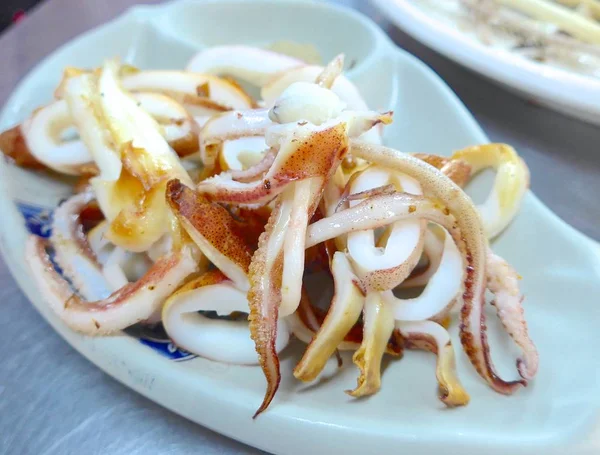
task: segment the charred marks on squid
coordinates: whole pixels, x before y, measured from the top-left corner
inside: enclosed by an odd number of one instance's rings
[[[199,127],[195,121],[191,123],[191,131],[184,136],[173,141],[170,141],[169,144],[175,151],[179,157],[185,157],[192,154],[197,152],[200,148],[199,137]],[[180,119],[181,123],[183,124],[184,120]]]
[[[405,342],[403,337],[398,329],[394,329],[391,336],[387,346],[386,353],[395,356],[402,356],[404,350]]]
[[[419,153],[414,153],[413,156],[431,165],[439,170],[448,177],[461,188],[464,187],[470,178],[472,169],[469,164],[462,160],[444,157],[438,155]]]

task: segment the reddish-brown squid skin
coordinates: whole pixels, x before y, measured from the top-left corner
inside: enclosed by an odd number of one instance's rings
[[[521,356],[517,360],[517,368],[522,378],[526,380],[534,379],[539,367],[539,355],[534,342],[530,337],[524,314],[524,309],[522,304],[524,297],[519,288],[519,277],[516,271],[502,258],[489,250],[488,255],[488,289],[495,295],[492,303],[496,308],[497,314],[506,331],[521,350]]]
[[[209,201],[204,197],[175,179],[168,182],[166,190],[166,197],[168,203],[175,214],[185,226],[191,225],[190,227],[196,230],[217,250],[236,264],[247,273],[250,263],[251,253],[239,229],[239,225],[225,208],[217,203]]]
[[[91,335],[108,335],[148,318],[158,309],[168,295],[186,278],[198,269],[197,260],[191,252],[185,249],[160,258],[140,280],[123,287],[105,299],[94,302],[85,302],[75,294],[64,278],[57,273],[48,256],[44,239],[31,234],[26,243],[26,255],[33,275],[43,296],[53,311],[72,329]]]
[[[278,313],[282,299],[281,288],[283,276],[283,245],[269,258],[268,246],[279,218],[283,215],[282,197],[280,196],[265,228],[251,262],[249,275],[250,281],[250,288],[248,295],[250,310],[249,320],[251,335],[255,342],[260,364],[267,380],[267,390],[263,401],[254,417],[256,417],[268,407],[278,389],[281,378],[278,358],[275,347]],[[316,210],[323,191],[325,182],[330,178],[346,153],[348,144],[345,124],[341,123],[314,133],[305,141],[299,141],[297,148],[284,165],[282,180],[287,184],[313,177],[322,177],[322,183],[309,208],[308,219],[310,219]]]
[[[464,303],[460,311],[460,321],[459,331],[461,343],[465,352],[480,375],[497,391],[504,394],[512,394],[521,386],[527,386],[527,381],[523,379],[512,381],[505,381],[497,375],[491,358],[490,349],[487,338],[487,333],[486,318],[483,309],[485,302],[485,287],[482,288],[478,296],[475,296],[473,292],[473,278],[475,271],[472,265],[472,257],[468,249],[467,251],[467,262],[465,284],[465,288],[463,294],[463,299]],[[480,341],[476,340],[469,322],[471,314],[475,308],[473,302],[480,307],[478,310],[480,312],[479,323]],[[483,357],[484,364],[477,360],[480,353]],[[485,267],[485,263],[481,267]]]
[[[281,295],[280,290],[282,278],[283,260],[283,251],[274,260],[274,264],[268,277],[269,289],[263,289],[261,279],[267,272],[266,259],[266,248],[269,238],[281,209],[281,202],[274,209],[262,235],[259,239],[259,243],[250,265],[250,289],[248,293],[248,299],[250,308],[249,321],[251,335],[256,344],[256,348],[260,363],[267,382],[267,388],[263,402],[252,417],[255,418],[267,408],[277,392],[281,379],[279,359],[275,349],[276,331],[276,324],[278,317],[278,308],[281,301]],[[266,294],[266,301],[262,304]]]

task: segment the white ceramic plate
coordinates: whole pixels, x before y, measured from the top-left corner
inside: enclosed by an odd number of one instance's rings
[[[528,99],[566,114],[595,124],[600,125],[600,80],[522,58],[510,52],[487,46],[467,35],[456,27],[443,22],[423,9],[419,2],[408,0],[371,0],[390,20],[416,39],[435,50],[461,64],[514,91]]]
[[[600,448],[600,344],[599,339],[600,247],[563,223],[529,193],[519,216],[493,246],[522,273],[530,330],[542,356],[539,375],[531,385],[510,398],[494,393],[474,372],[455,337],[459,374],[472,399],[470,406],[449,411],[437,399],[433,356],[424,352],[408,351],[402,360],[385,361],[382,392],[368,399],[353,400],[342,391],[353,386],[358,372],[347,357],[344,368],[336,374],[332,363],[319,382],[307,385],[295,381],[291,373],[303,346],[293,345],[282,355],[282,385],[269,410],[253,422],[251,416],[263,398],[265,382],[259,367],[243,367],[220,364],[179,351],[158,336],[141,339],[126,334],[104,338],[87,338],[69,330],[50,312],[31,282],[23,255],[24,243],[28,230],[39,235],[48,235],[48,213],[68,191],[68,186],[7,165],[0,161],[0,212],[2,216],[0,243],[4,257],[19,284],[38,310],[71,345],[99,367],[133,389],[177,413],[224,434],[260,448],[280,454],[324,453],[328,454],[407,453],[412,455],[441,453],[481,454],[568,453],[596,453]],[[4,109],[0,122],[3,129],[23,119],[32,109],[48,100],[66,65],[96,66],[105,58],[117,55],[140,67],[181,68],[199,47],[228,43],[263,45],[282,39],[314,43],[327,60],[342,50],[357,65],[348,73],[374,108],[395,109],[395,123],[388,129],[385,142],[406,151],[424,151],[446,154],[457,148],[488,141],[464,106],[435,74],[415,58],[395,48],[374,24],[352,11],[316,4],[270,1],[250,2],[202,2],[190,0],[153,7],[135,8],[123,16],[67,44],[38,65],[20,84]],[[516,375],[510,346],[492,316],[490,322],[496,362],[503,373]]]

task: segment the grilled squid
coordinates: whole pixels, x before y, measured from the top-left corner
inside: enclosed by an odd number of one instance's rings
[[[251,203],[263,202],[277,196],[276,204],[252,261],[250,269],[251,288],[249,293],[251,329],[268,383],[267,394],[257,414],[265,410],[275,394],[280,380],[279,363],[273,348],[276,335],[275,322],[279,316],[291,315],[297,308],[301,298],[301,278],[304,267],[305,234],[308,223],[317,208],[327,180],[331,178],[341,161],[347,148],[348,136],[358,136],[379,122],[390,122],[386,116],[368,113],[364,115],[350,111],[340,113],[338,117],[317,125],[308,121],[307,108],[318,100],[306,100],[321,90],[312,88],[304,94],[295,88],[282,99],[282,103],[276,102],[271,112],[278,110],[277,115],[271,113],[270,118],[284,118],[295,122],[275,126],[267,132],[267,144],[279,149],[273,165],[262,181],[251,184],[237,184],[235,190],[209,194],[218,199],[232,199],[244,195],[244,202]],[[207,185],[204,181],[198,188],[215,188],[214,180]],[[337,101],[327,96],[323,101],[334,105]],[[329,112],[333,115],[337,111],[333,107]]]
[[[30,156],[39,167],[46,167],[62,174],[75,175],[95,175],[98,171],[91,153],[83,141],[71,134],[74,123],[67,102],[63,100],[58,100],[38,109],[20,125],[3,133],[6,142],[10,134],[17,134],[21,139],[12,138],[12,143],[2,146],[3,153],[17,160],[22,156]],[[196,153],[199,149],[197,124],[183,106],[167,96],[153,93],[138,93],[133,95],[139,106],[154,118],[159,124],[161,133],[176,153],[181,157]]]
[[[383,227],[399,221],[418,219],[438,224],[447,230],[449,243],[446,261],[443,271],[444,275],[453,269],[455,282],[438,278],[438,283],[428,283],[432,287],[418,298],[419,305],[411,307],[410,302],[396,299],[391,292],[371,291],[371,309],[365,307],[365,315],[370,311],[372,324],[393,324],[404,316],[408,321],[432,318],[451,304],[461,288],[464,266],[466,262],[464,247],[460,255],[456,255],[457,245],[462,245],[462,234],[453,215],[442,205],[420,196],[403,193],[392,193],[372,196],[353,207],[348,208],[312,224],[307,231],[307,246],[320,243],[344,234]],[[364,339],[362,354],[354,359],[361,372],[359,387],[355,392],[362,394],[374,393],[378,390],[380,382],[379,375],[382,352],[373,332],[367,332],[371,326],[365,326],[365,332],[368,336]],[[410,309],[423,312],[410,315]],[[432,293],[441,299],[433,301]],[[381,321],[381,315],[385,315],[385,323]],[[423,308],[423,304],[428,305],[430,309]],[[452,398],[452,403],[461,400]]]
[[[387,344],[395,328],[389,305],[381,299],[381,293],[374,291],[367,294],[364,306],[363,340],[359,348],[353,355],[353,362],[359,368],[360,372],[355,389],[346,392],[353,397],[359,397],[372,394],[378,391],[381,385],[381,361],[386,350]]]
[[[134,72],[122,78],[123,88],[133,92],[141,92],[162,93],[183,104],[190,113],[194,116],[212,115],[216,113],[237,109],[248,109],[253,107],[253,99],[232,81],[210,75],[184,71],[153,70]]]
[[[518,282],[519,278],[515,270],[502,258],[489,251],[487,259],[488,273],[488,289],[496,296],[493,303],[496,308],[499,319],[503,324],[507,332],[521,349],[523,353],[522,357],[517,360],[517,368],[523,380],[531,380],[537,373],[539,362],[539,358],[537,350],[529,335],[522,304],[524,298],[519,289]]]
[[[82,176],[76,192],[55,209],[50,239],[30,236],[25,248],[34,281],[51,309],[72,329],[91,335],[108,335],[138,323],[160,322],[175,345],[215,361],[260,366],[266,378],[266,393],[255,417],[266,409],[275,397],[281,378],[279,355],[293,335],[308,345],[292,374],[301,381],[314,381],[334,355],[343,367],[339,351],[350,351],[358,374],[356,387],[346,393],[359,398],[376,393],[382,385],[382,360],[385,355],[401,356],[405,348],[428,350],[437,356],[436,374],[440,400],[448,406],[466,405],[470,397],[459,382],[449,330],[454,308],[460,308],[460,343],[480,376],[495,390],[509,395],[533,379],[538,369],[539,357],[526,324],[517,272],[503,259],[492,252],[488,241],[502,232],[517,213],[529,183],[529,170],[514,149],[499,143],[461,149],[449,157],[420,153],[406,154],[380,145],[382,127],[392,122],[392,113],[371,111],[352,82],[342,74],[344,63],[342,54],[323,67],[270,51],[242,46],[224,46],[200,51],[190,62],[187,71],[140,71],[110,60],[94,71],[70,68],[56,91],[56,101],[36,111],[22,124],[0,135],[0,148],[18,164]],[[497,374],[490,357],[484,308],[486,291],[490,291],[500,321],[522,352],[516,362],[517,379],[505,380]],[[462,189],[474,174],[488,167],[497,171],[494,186],[486,202],[477,208]],[[323,272],[330,277],[335,293],[326,308],[310,304],[303,275]],[[254,101],[229,75],[259,87],[263,100]],[[423,288],[417,297],[403,297],[406,288]]]
[[[85,145],[80,140],[69,140],[62,136],[68,132],[68,128],[73,126],[73,122],[67,104],[63,101],[56,101],[38,109],[18,127],[25,143],[29,154],[42,165],[61,173],[73,175],[79,175],[88,173],[95,174],[95,167],[92,159]],[[4,153],[10,153],[6,149]]]
[[[267,127],[274,125],[268,114],[268,110],[264,109],[252,109],[254,110],[239,111],[235,110],[214,116],[205,123],[200,134],[200,147],[203,164],[209,167],[213,166],[220,154],[223,160],[227,155],[223,152],[224,144],[229,143],[243,139],[251,140],[255,138],[259,140],[264,140]]]
[[[84,300],[54,268],[47,251],[47,246],[42,238],[31,235],[27,241],[25,251],[34,281],[48,305],[71,329],[91,335],[105,335],[114,333],[139,322],[149,319],[162,305],[167,297],[191,274],[198,270],[198,259],[192,250],[186,248],[159,259],[147,272],[144,276],[134,283],[129,283],[107,297],[91,301]]]
[[[496,391],[507,394],[513,393],[527,382],[523,379],[507,381],[501,378],[496,371],[491,359],[487,337],[484,312],[486,283],[486,259],[488,247],[486,236],[477,210],[468,196],[448,178],[431,166],[418,159],[384,147],[358,142],[352,144],[353,153],[359,157],[373,162],[379,165],[391,168],[419,179],[425,194],[434,197],[446,205],[445,210],[455,218],[455,227],[461,232],[461,238],[455,238],[462,252],[466,269],[464,284],[463,303],[461,310],[461,342],[475,369]]]
[[[262,87],[278,73],[300,66],[305,65],[303,61],[296,58],[268,50],[255,48],[248,46],[237,45],[233,46],[221,46],[205,49],[196,54],[187,64],[187,71],[218,75],[229,75],[257,86]]]
[[[93,301],[108,297],[114,289],[104,276],[98,256],[90,246],[81,221],[81,215],[86,206],[95,200],[92,192],[84,192],[68,199],[55,210],[53,216],[51,241],[54,246],[55,252],[54,259],[65,275],[84,298]]]
[[[245,292],[241,290],[222,273],[217,270],[207,272],[178,289],[166,302],[162,311],[162,320],[165,330],[176,344],[188,351],[216,361],[235,364],[252,365],[259,364],[246,318],[231,319],[231,315],[237,313],[242,314],[248,312],[248,303]],[[289,330],[286,322],[282,318],[278,323],[275,348],[278,353],[287,346],[289,339]],[[201,312],[214,311],[219,316],[228,316],[230,319],[221,319],[209,318]]]
[[[366,230],[350,233],[347,237],[347,246],[350,258],[363,283],[367,288],[381,291],[393,289],[405,280],[420,258],[423,246],[424,233],[426,225],[423,220],[410,220],[398,221],[388,228],[384,237],[375,242],[375,230]],[[403,191],[410,194],[421,194],[421,189],[418,181],[400,173],[395,173],[376,166],[372,166],[356,174],[350,186],[350,194],[360,193],[390,184],[398,191]],[[351,201],[349,206],[354,206],[360,201]]]
[[[264,102],[267,106],[272,105],[282,94],[286,90],[293,84],[299,82],[313,82],[324,72],[326,68],[315,65],[306,65],[289,69],[276,76],[263,86],[261,92],[261,96]],[[368,106],[356,86],[347,78],[341,73],[333,82],[331,86],[331,91],[338,96],[341,102],[345,103],[348,109],[359,111],[368,110]],[[377,144],[381,144],[381,133],[376,128],[365,132],[361,139]],[[339,61],[334,61],[338,65],[340,72]]]
[[[456,152],[452,155],[452,160],[459,160],[470,165],[473,175],[488,167],[496,169],[496,175],[493,188],[485,202],[478,207],[488,238],[494,238],[503,231],[512,220],[520,208],[521,202],[529,186],[529,170],[523,161],[512,147],[504,144],[488,144],[486,145],[470,147]]]
[[[206,200],[203,196],[197,193],[177,180],[173,180],[168,183],[166,197],[168,203],[185,230],[198,247],[209,260],[242,291],[247,291],[249,287],[248,277],[247,276],[251,258],[251,252],[241,232],[242,227],[238,225],[227,210],[219,204]]]
[[[324,167],[333,167],[332,159],[338,159],[330,153],[319,153],[314,138],[319,137],[321,141],[333,135],[332,131],[358,136],[357,131],[363,131],[380,123],[389,123],[392,115],[373,112],[361,112],[343,111],[339,118],[317,125],[302,119],[289,124],[274,125],[266,131],[266,143],[271,148],[276,148],[277,152],[271,166],[262,179],[246,182],[235,180],[232,172],[224,172],[202,181],[197,187],[199,191],[211,198],[222,202],[240,204],[265,204],[281,193],[290,182],[310,178],[321,172]]]
[[[249,313],[247,294],[249,286],[248,275],[251,256],[250,248],[242,231],[245,227],[238,223],[226,209],[219,204],[206,200],[202,195],[187,187],[177,180],[172,180],[167,186],[167,201],[189,236],[217,269],[209,272],[188,283],[176,292],[165,304],[162,315],[163,324],[167,333],[176,344],[194,353],[216,360],[231,363],[254,364],[258,362],[247,319],[229,320],[214,320],[196,312],[200,311],[214,311],[220,316],[229,316],[234,313]],[[289,342],[289,331],[285,322],[280,320],[277,326],[276,352],[281,351]]]
[[[335,294],[328,312],[323,322],[312,329],[307,336],[302,334],[307,332],[301,323],[296,324],[294,334],[308,344],[306,351],[294,370],[294,376],[303,381],[313,381],[323,369],[327,361],[342,344],[347,335],[357,322],[363,309],[365,298],[365,294],[358,279],[354,274],[350,262],[344,253],[338,251],[334,254],[331,266],[331,270],[334,278]]]
[[[117,77],[119,68],[115,62],[108,62],[99,76],[84,74],[68,81],[65,88],[65,96],[82,137],[101,173],[91,181],[98,203],[110,225],[106,235],[113,243],[130,251],[138,252],[146,250],[168,232],[177,235],[177,227],[171,214],[167,208],[164,196],[167,181],[171,178],[177,178],[191,185],[191,179],[176,156],[160,133],[159,124],[141,108],[132,97],[123,90]]]
[[[158,258],[153,259],[144,253],[131,253],[110,243],[104,236],[108,227],[106,221],[101,221],[96,225],[91,227],[102,215],[94,204],[93,194],[88,191],[71,197],[58,207],[53,214],[51,244],[54,254],[53,260],[62,272],[85,299],[93,301],[103,299],[124,286],[141,278]]]
[[[464,389],[456,376],[455,353],[447,330],[436,322],[427,320],[415,322],[397,322],[396,327],[404,339],[407,347],[415,349],[423,349],[431,352],[437,355],[436,375],[439,386],[439,397],[441,401],[448,406],[454,406],[465,405],[469,402],[470,398]]]
[[[383,292],[383,299],[389,304],[395,319],[401,321],[416,321],[432,319],[446,311],[460,296],[464,274],[462,258],[457,246],[451,235],[445,232],[443,250],[440,261],[435,271],[431,276],[421,294],[417,297],[410,299],[400,299],[394,296],[391,290]]]

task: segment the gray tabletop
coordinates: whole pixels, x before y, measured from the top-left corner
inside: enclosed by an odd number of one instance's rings
[[[260,453],[255,450],[189,422],[131,391],[102,372],[82,357],[58,336],[35,311],[15,284],[4,263],[0,260],[0,346],[4,346],[0,369],[0,454],[85,454],[235,454]],[[591,237],[600,241],[600,129],[568,118],[516,97],[422,46],[384,20],[368,3],[358,0],[341,0],[336,2],[357,8],[377,21],[390,35],[397,44],[425,61],[453,88],[482,125],[492,140],[510,143],[523,155],[532,171],[532,190],[563,219]],[[16,84],[36,62],[76,35],[117,15],[136,0],[47,0],[24,20],[0,36],[0,102],[4,102]]]

